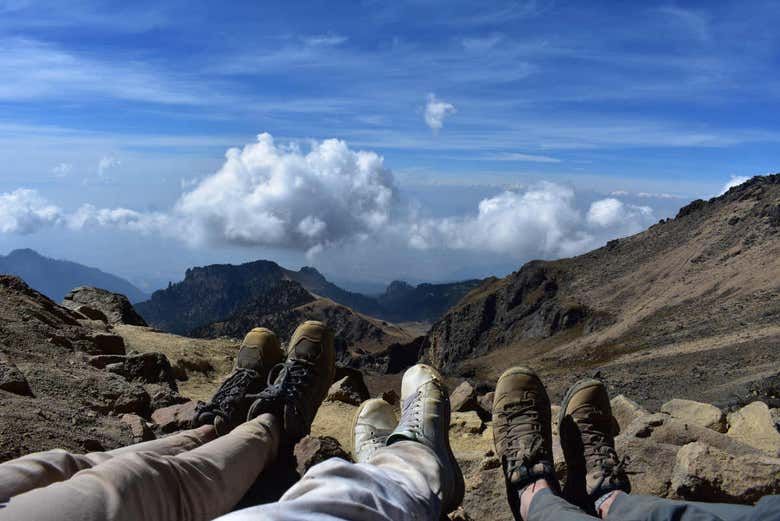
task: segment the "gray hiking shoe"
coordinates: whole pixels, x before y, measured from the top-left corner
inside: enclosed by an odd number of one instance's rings
[[[387,439],[398,423],[395,414],[391,405],[381,399],[371,399],[362,403],[355,415],[353,422],[353,454],[357,463],[365,463],[369,461],[376,451],[386,446]]]
[[[271,331],[265,328],[254,328],[245,336],[234,364],[234,369],[222,383],[208,403],[199,402],[196,409],[195,425],[213,424],[221,436],[245,421],[248,410],[254,400],[253,396],[264,388],[271,368],[281,362],[284,356],[277,336]]]
[[[415,441],[425,445],[434,451],[438,458],[442,469],[441,497],[443,514],[449,513],[462,503],[465,487],[462,473],[451,449],[449,440],[450,410],[449,396],[440,374],[432,367],[422,364],[418,364],[406,370],[402,382],[402,415],[399,424],[388,438],[387,445],[402,441]]]
[[[578,382],[569,389],[562,404],[559,419],[559,432],[561,445],[567,464],[567,478],[563,493],[566,499],[591,513],[595,512],[594,503],[598,498],[615,489],[630,493],[631,487],[625,468],[628,459],[619,460],[614,447],[614,424],[609,397],[605,386],[600,380],[586,379]]]
[[[550,401],[544,386],[535,372],[528,367],[513,367],[504,372],[499,379],[495,391],[493,407],[493,429],[496,452],[502,464],[510,507],[516,519],[521,519],[520,512],[519,492],[527,486],[540,479],[545,479],[553,490],[557,491],[559,487],[554,468],[552,446],[551,413]]]
[[[319,407],[326,396],[335,374],[334,333],[321,322],[315,321],[306,321],[296,329],[288,347],[287,360],[277,366],[279,373],[269,375],[269,386],[260,392],[248,412],[247,420],[265,413],[273,414],[279,419],[282,429],[282,445],[292,446],[309,433],[313,421]]]

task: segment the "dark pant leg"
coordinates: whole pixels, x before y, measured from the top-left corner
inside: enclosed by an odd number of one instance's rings
[[[747,520],[754,509],[748,506],[742,505],[690,502],[670,500],[649,496],[626,494],[620,494],[615,500],[610,508],[607,521],[737,521]]]
[[[577,507],[568,502],[562,498],[552,493],[551,489],[543,489],[535,494],[528,511],[528,521],[592,521],[598,519],[587,514]]]

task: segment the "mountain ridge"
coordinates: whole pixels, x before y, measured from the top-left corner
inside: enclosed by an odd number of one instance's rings
[[[148,295],[128,281],[110,273],[72,261],[56,259],[44,256],[31,248],[13,250],[8,255],[0,256],[0,272],[19,277],[26,281],[29,285],[55,301],[59,302],[74,288],[81,286],[91,286],[126,295],[131,302],[137,302],[147,299]]]

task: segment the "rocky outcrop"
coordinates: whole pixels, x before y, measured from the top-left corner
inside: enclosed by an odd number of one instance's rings
[[[691,400],[673,399],[662,405],[661,412],[668,414],[676,419],[720,432],[726,432],[726,416],[720,409],[712,405]]]
[[[63,306],[81,313],[94,320],[101,320],[101,315],[111,324],[121,324],[141,326],[147,326],[146,322],[136,311],[126,296],[98,288],[86,286],[80,286],[70,291],[61,302]]]

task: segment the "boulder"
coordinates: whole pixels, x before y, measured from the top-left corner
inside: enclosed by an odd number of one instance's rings
[[[649,412],[643,408],[637,403],[623,395],[624,394],[620,394],[611,399],[611,407],[613,416],[618,426],[620,433],[624,430],[637,418],[649,414]]]
[[[400,399],[396,391],[391,389],[382,393],[381,398],[390,405],[394,405],[398,404]]]
[[[196,401],[189,401],[185,403],[174,405],[158,409],[153,412],[151,416],[152,420],[159,428],[163,432],[168,433],[184,429],[190,428],[195,417]]]
[[[98,288],[83,286],[74,289],[66,295],[62,303],[64,307],[77,311],[84,306],[102,313],[110,324],[123,324],[141,326],[147,326],[146,322],[135,310],[126,296]]]
[[[478,414],[474,411],[470,411],[466,412],[455,412],[451,414],[450,432],[453,433],[463,435],[475,435],[481,433],[483,429],[483,423]]]
[[[126,413],[133,413],[138,415],[147,417],[150,410],[150,397],[143,387],[137,385],[133,385],[122,390],[119,395],[115,397],[110,407],[110,412],[119,414]]]
[[[718,408],[712,405],[695,401],[682,399],[673,399],[662,405],[661,412],[668,414],[674,418],[689,423],[714,430],[718,432],[726,432],[726,418],[723,412]]]
[[[99,369],[103,369],[112,364],[123,364],[125,359],[125,355],[95,355],[87,358],[87,363],[90,365]]]
[[[150,440],[155,439],[155,436],[151,429],[145,420],[139,416],[134,414],[124,414],[120,419],[120,421],[128,426],[131,430],[133,438],[133,442],[137,443]]]
[[[104,323],[108,323],[108,319],[102,311],[98,310],[86,305],[82,305],[75,308],[75,312],[76,311],[85,317],[90,320]]]
[[[294,447],[294,455],[296,462],[296,469],[301,477],[313,466],[326,460],[334,457],[341,458],[347,461],[352,461],[350,455],[344,450],[336,439],[328,436],[306,436]]]
[[[130,381],[137,381],[145,383],[165,383],[173,390],[178,390],[172,367],[165,354],[157,352],[150,352],[126,356],[123,362],[122,374]]]
[[[733,455],[700,442],[695,442],[684,446],[678,452],[671,484],[670,495],[676,498],[708,502],[722,502],[751,504],[759,500],[762,496],[780,493],[780,459],[758,454],[742,456]]]
[[[173,405],[185,403],[189,401],[189,399],[182,396],[177,391],[172,389],[166,384],[145,384],[144,387],[151,398],[150,405],[150,410],[154,410]]]
[[[478,405],[476,392],[473,386],[468,381],[464,381],[454,389],[450,395],[451,412],[460,412],[473,411],[477,409]]]
[[[780,433],[777,429],[775,421],[769,408],[765,403],[757,401],[747,405],[735,412],[729,414],[728,421],[730,426],[727,435],[743,443],[756,448],[772,456],[780,456]]]
[[[364,401],[370,398],[369,392],[366,386],[361,373],[357,371],[357,374],[350,374],[333,383],[329,390],[325,401],[338,401],[354,405],[359,405]]]
[[[491,391],[481,396],[479,396],[477,400],[480,407],[487,415],[492,415],[493,402],[495,393]]]
[[[0,352],[0,390],[23,396],[34,396],[26,378],[11,360]]]
[[[668,493],[676,460],[676,454],[680,447],[666,443],[658,443],[650,439],[642,439],[624,435],[620,435],[615,438],[616,451],[619,457],[629,456],[630,460],[628,467],[633,493],[662,497],[666,497]]]

